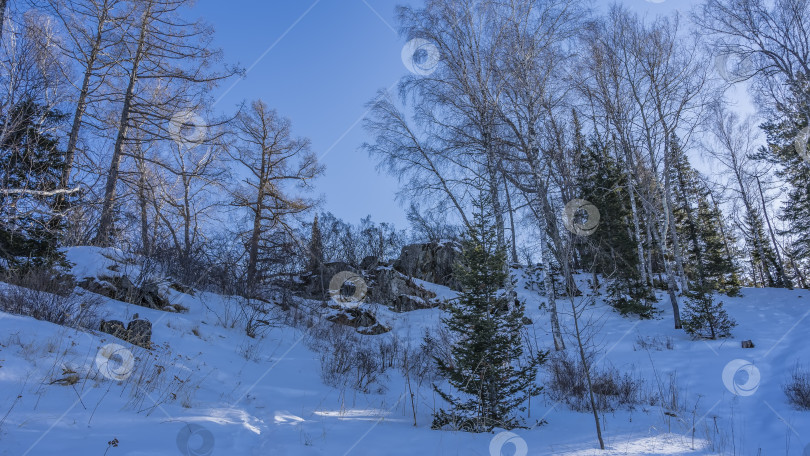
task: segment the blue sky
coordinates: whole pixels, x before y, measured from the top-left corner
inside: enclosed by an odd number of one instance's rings
[[[216,44],[224,50],[226,63],[237,63],[250,70],[245,79],[223,84],[213,96],[219,100],[216,109],[222,112],[233,112],[239,101],[260,98],[292,120],[295,134],[311,138],[314,151],[326,166],[326,172],[316,183],[317,193],[324,196],[323,208],[348,221],[356,222],[370,213],[375,221],[393,222],[400,228],[406,227],[405,208],[395,200],[397,179],[375,169],[375,164],[359,146],[368,138],[361,121],[366,110],[363,105],[370,100],[378,89],[392,87],[407,71],[399,55],[405,42],[396,32],[395,4],[420,5],[422,0],[199,0],[193,12],[213,25],[216,31]],[[677,9],[685,11],[698,0],[623,0],[632,7],[650,14],[667,13]],[[608,1],[596,0],[596,5],[606,5]]]

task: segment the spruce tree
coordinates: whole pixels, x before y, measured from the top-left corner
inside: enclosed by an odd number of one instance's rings
[[[13,106],[0,120],[0,130],[5,131],[0,144],[0,178],[3,190],[13,192],[0,195],[0,211],[2,218],[0,225],[0,257],[3,267],[13,268],[39,266],[48,267],[64,261],[64,257],[58,249],[65,222],[53,210],[56,205],[57,195],[54,191],[59,189],[60,179],[65,163],[58,139],[52,133],[66,118],[62,113],[44,106],[29,98]],[[61,209],[71,202],[69,198],[62,197]]]
[[[724,221],[720,209],[710,202],[711,192],[699,174],[692,166],[676,138],[673,142],[673,165],[669,171],[672,175],[674,200],[673,214],[676,222],[676,227],[684,241],[684,270],[690,282],[690,289],[697,289],[710,293],[714,291],[722,292],[732,296],[738,293],[740,287],[738,273],[738,268],[729,254],[726,246],[734,243],[733,239],[728,239],[723,225]]]
[[[789,188],[782,209],[781,219],[789,223],[789,228],[784,234],[790,234],[793,239],[787,255],[801,265],[810,263],[810,75],[801,74],[789,85],[792,93],[791,102],[780,104],[775,111],[773,118],[761,126],[767,137],[767,146],[762,148],[756,157],[778,165],[775,174],[789,184]]]
[[[759,211],[753,208],[750,212],[746,212],[743,220],[746,228],[744,231],[745,239],[752,247],[750,254],[753,264],[753,268],[761,270],[762,286],[773,287],[785,287],[778,272],[778,265],[775,252],[774,252],[770,243],[765,241],[766,237],[763,219]],[[756,277],[756,270],[751,272]]]
[[[639,267],[636,241],[632,234],[632,217],[626,175],[622,170],[621,163],[609,153],[611,147],[592,141],[585,149],[580,166],[579,186],[583,198],[596,206],[604,216],[600,220],[599,228],[589,236],[578,239],[583,264],[595,273],[613,279],[609,282],[607,301],[623,315],[633,314],[643,318],[653,318],[655,296],[650,286],[642,282]]]
[[[441,320],[454,337],[449,359],[436,358],[437,366],[450,388],[446,390],[434,384],[435,391],[451,406],[449,410],[440,409],[434,412],[433,429],[451,428],[474,432],[490,431],[495,427],[510,429],[521,425],[521,420],[513,415],[529,398],[540,393],[541,389],[535,383],[538,368],[545,360],[547,352],[531,357],[524,357],[521,332],[524,309],[523,304],[509,299],[505,290],[510,279],[506,271],[506,253],[498,243],[494,218],[489,210],[488,197],[482,196],[476,205],[472,224],[462,243],[463,250],[455,271],[462,289],[458,299],[450,303],[447,317]]]
[[[738,267],[728,251],[727,246],[734,243],[734,239],[727,239],[727,231],[723,227],[724,222],[722,213],[718,207],[704,197],[698,201],[697,220],[702,244],[704,263],[702,267],[704,278],[709,288],[729,296],[737,296],[741,287]]]
[[[713,290],[706,285],[702,285],[688,292],[687,299],[682,314],[682,323],[684,330],[694,338],[714,339],[727,337],[731,335],[731,329],[736,326],[735,320],[729,316],[723,306],[723,301],[715,302]]]
[[[324,263],[322,237],[318,221],[318,217],[316,214],[312,225],[310,238],[308,246],[308,271],[312,274],[319,274]]]

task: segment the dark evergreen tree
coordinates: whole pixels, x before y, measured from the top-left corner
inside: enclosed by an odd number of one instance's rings
[[[450,390],[445,390],[434,384],[434,389],[450,406],[449,410],[440,409],[434,412],[433,429],[451,428],[475,432],[489,431],[495,427],[510,429],[521,425],[521,420],[514,415],[515,411],[524,409],[523,404],[532,396],[539,394],[542,389],[535,384],[538,366],[546,360],[547,351],[531,358],[524,356],[521,332],[524,314],[523,304],[508,298],[505,288],[510,279],[506,271],[506,253],[498,243],[496,231],[487,196],[482,196],[477,205],[472,224],[463,242],[463,251],[456,272],[462,291],[458,300],[450,302],[449,316],[441,320],[454,337],[449,359],[436,358],[438,369],[447,380]]]
[[[625,174],[622,170],[621,163],[609,153],[610,148],[593,140],[584,152],[580,167],[580,177],[579,186],[583,198],[595,205],[603,215],[597,230],[589,236],[578,238],[583,266],[609,280],[607,301],[624,315],[634,314],[644,318],[652,318],[654,311],[652,304],[656,299],[649,284],[642,283],[637,252],[637,245],[632,228],[632,215]]]
[[[308,272],[315,274],[319,274],[324,263],[322,234],[321,233],[318,221],[318,216],[316,215],[313,222],[308,247]]]
[[[706,284],[711,289],[730,296],[737,296],[741,287],[738,268],[727,246],[734,243],[734,239],[728,239],[729,230],[723,228],[724,221],[720,209],[706,197],[699,199],[697,214],[697,224],[703,251],[702,255],[704,262],[701,266]]]
[[[684,330],[694,338],[716,339],[730,336],[732,328],[736,326],[736,322],[728,314],[724,308],[722,301],[715,302],[713,290],[706,286],[700,286],[688,292],[685,307],[682,312],[682,323]]]
[[[760,213],[754,207],[750,212],[746,212],[745,216],[743,221],[745,225],[745,238],[747,243],[752,246],[750,253],[754,268],[759,269],[762,278],[763,286],[774,287],[783,287],[784,285],[778,272],[778,264],[775,253],[772,248],[769,242],[765,242],[766,236],[764,222]],[[757,271],[752,271],[755,275]]]
[[[723,225],[724,221],[720,210],[710,200],[710,190],[690,163],[676,138],[673,142],[672,157],[672,166],[668,171],[672,175],[674,203],[673,212],[676,223],[676,227],[681,235],[685,273],[691,284],[690,289],[708,292],[717,291],[736,296],[740,287],[738,269],[726,246],[733,243],[733,239],[728,239]]]
[[[792,236],[793,240],[787,253],[797,266],[806,268],[810,266],[810,77],[801,73],[792,84],[791,89],[792,95],[790,103],[779,104],[772,120],[763,124],[762,128],[766,133],[768,145],[761,149],[757,157],[778,165],[776,175],[788,183],[789,187],[780,218],[788,223],[790,228],[786,230]]]
[[[4,191],[0,196],[0,257],[4,261],[1,267],[48,266],[64,260],[58,249],[61,235],[64,229],[64,220],[53,210],[56,205],[60,180],[64,166],[64,157],[54,132],[65,119],[65,115],[28,99],[13,106],[0,120],[0,131],[4,131],[0,145],[0,181]],[[70,202],[70,198],[60,198],[59,208],[64,209]]]

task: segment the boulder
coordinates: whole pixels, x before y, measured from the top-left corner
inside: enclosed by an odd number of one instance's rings
[[[411,277],[446,286],[456,290],[461,288],[454,276],[454,266],[461,254],[461,245],[455,242],[445,242],[439,243],[433,242],[422,244],[411,244],[403,247],[400,256],[394,263],[395,269]]]
[[[307,274],[301,277],[301,281],[297,285],[298,291],[301,296],[308,299],[327,300],[330,298],[328,291],[330,282],[334,276],[342,272],[348,272],[360,275],[359,271],[347,263],[341,262],[325,263],[317,274]]]
[[[152,323],[147,320],[137,318],[137,314],[135,314],[135,319],[129,322],[125,328],[123,321],[113,320],[102,320],[100,326],[100,331],[111,335],[124,341],[146,348],[151,348]]]
[[[117,299],[118,294],[116,289],[111,283],[99,281],[92,277],[88,277],[77,283],[78,286],[91,292],[113,299]]]
[[[372,270],[376,268],[379,264],[379,259],[375,256],[367,256],[363,258],[360,264],[360,270]]]
[[[111,335],[122,340],[127,340],[127,331],[123,322],[116,320],[102,320],[100,326],[100,331]]]
[[[151,348],[152,323],[147,320],[141,319],[130,321],[127,327],[127,341],[133,344],[146,348]]]
[[[376,335],[388,332],[390,329],[377,321],[373,313],[365,309],[354,307],[348,308],[339,308],[336,313],[329,315],[326,319],[332,322],[351,327],[356,329],[358,333],[365,335]]]
[[[400,312],[435,307],[440,303],[435,301],[436,294],[418,285],[409,277],[389,267],[379,267],[370,274],[371,280],[369,295],[369,299],[374,302],[389,306],[395,311]]]
[[[173,311],[181,312],[187,310],[181,306],[171,304],[161,293],[157,282],[151,281],[144,282],[140,287],[136,286],[128,276],[125,275],[121,276],[101,276],[97,278],[92,277],[88,277],[79,282],[78,286],[109,298],[153,309],[162,310],[167,310],[170,306]]]
[[[743,349],[752,348],[756,347],[752,341],[753,340],[746,340],[742,341],[741,345]]]

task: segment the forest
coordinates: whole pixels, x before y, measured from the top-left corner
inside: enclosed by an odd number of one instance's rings
[[[201,372],[144,388],[139,382],[163,372],[174,352],[154,364],[142,361],[158,351],[164,318],[216,322],[217,331],[235,330],[244,360],[258,360],[262,341],[304,341],[324,385],[340,390],[340,405],[386,391],[385,375],[403,382],[403,393],[381,400],[419,430],[498,434],[488,448],[512,441],[514,454],[790,454],[809,442],[810,354],[807,349],[810,265],[810,0],[699,0],[672,14],[646,14],[624,2],[576,0],[429,0],[387,8],[403,45],[401,77],[390,89],[370,88],[359,127],[366,139],[355,147],[393,181],[408,226],[375,220],[375,207],[362,220],[342,220],[316,185],[329,170],[305,133],[261,93],[232,107],[218,103],[223,90],[247,77],[248,70],[215,46],[215,28],[197,15],[192,0],[0,0],[0,320],[24,317],[119,340],[119,370],[134,361],[116,387],[131,392],[128,416],[178,400],[177,390],[204,383]],[[745,439],[733,418],[729,437],[708,420],[717,394],[687,387],[705,402],[682,404],[658,365],[636,378],[625,367],[601,365],[620,341],[647,354],[639,362],[653,364],[655,352],[673,350],[688,359],[703,347],[743,360],[761,359],[785,349],[784,364],[770,367],[774,392],[759,410],[790,428],[766,435],[775,449]],[[691,438],[689,445],[625,447],[611,435],[616,414],[657,406],[669,436],[673,418]],[[553,449],[514,431],[554,426],[555,415],[543,415],[543,404],[563,402],[588,430],[571,438],[595,453]],[[229,442],[211,430],[186,428],[181,435],[204,431],[202,447],[179,449],[185,455],[280,450],[285,454],[333,454],[346,449],[326,442],[279,447]],[[36,454],[13,417],[26,408],[22,380],[7,373],[9,394],[0,397],[0,450],[11,439],[9,454]],[[65,366],[49,366],[44,382],[98,383],[98,375]],[[717,385],[750,385],[760,374],[755,362],[715,375]],[[459,442],[441,448],[425,447],[424,454],[487,454],[487,443]],[[146,343],[123,323],[149,320]],[[221,380],[231,387],[263,381],[220,368],[239,379]],[[25,346],[3,327],[0,347]],[[116,454],[117,439],[91,454]],[[3,357],[18,358],[0,349],[0,382],[4,378]],[[797,414],[787,421],[775,401]],[[431,312],[429,327],[422,327],[422,311]],[[648,332],[623,342],[638,327]],[[386,431],[402,438],[405,427]]]

